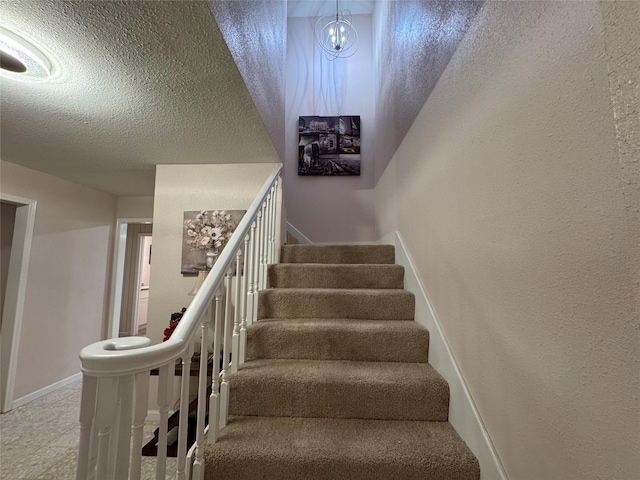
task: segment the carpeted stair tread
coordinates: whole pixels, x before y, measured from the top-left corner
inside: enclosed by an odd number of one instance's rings
[[[449,387],[445,380],[427,363],[367,362],[327,360],[258,359],[244,364],[230,378],[230,413],[236,415],[283,416],[444,421],[448,418]]]
[[[381,289],[403,289],[404,268],[400,265],[378,264],[363,265],[339,264],[293,263],[282,263],[269,266],[269,286],[273,288],[349,288],[360,289],[364,288]]]
[[[259,292],[259,303],[258,318],[344,318],[380,320],[412,320],[414,316],[415,299],[413,294],[405,290],[393,289],[312,289],[298,288],[276,289],[269,288]]]
[[[429,331],[414,321],[410,320],[387,322],[376,320],[350,319],[263,319],[247,328],[247,360],[262,358],[337,360],[396,362],[428,362]]]
[[[210,480],[480,480],[480,469],[476,459],[448,422],[449,388],[447,383],[427,362],[429,332],[414,321],[415,300],[413,295],[403,289],[403,267],[394,265],[395,255],[393,245],[292,245],[281,248],[281,264],[268,267],[268,279],[272,288],[259,291],[257,321],[247,327],[247,361],[230,377],[229,422],[221,432],[217,443],[205,445],[205,479]]]
[[[423,480],[429,479],[450,480],[477,480],[481,477],[478,462],[448,422],[428,422],[311,418],[247,417],[231,417],[227,427],[223,430],[217,443],[205,446],[204,455],[206,463],[205,480],[262,480],[267,479],[290,480]]]
[[[344,264],[391,264],[395,263],[395,250],[393,245],[286,245],[282,247],[280,261],[282,263],[315,263]]]

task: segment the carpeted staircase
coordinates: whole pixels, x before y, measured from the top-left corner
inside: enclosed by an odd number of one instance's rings
[[[269,266],[269,289],[260,292],[258,322],[248,328],[247,361],[231,379],[230,418],[217,443],[205,448],[205,478],[209,480],[347,480],[478,479],[480,474],[477,460],[447,421],[449,396],[448,384],[427,363],[429,332],[414,321],[414,296],[403,289],[403,267],[394,264],[394,246],[327,246],[289,245],[282,248],[281,264]]]

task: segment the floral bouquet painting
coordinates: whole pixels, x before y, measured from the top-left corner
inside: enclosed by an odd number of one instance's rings
[[[204,210],[200,211],[184,211],[183,232],[183,239],[181,269],[181,274],[195,274],[203,270],[210,270],[225,246],[230,239],[238,224],[246,212],[245,210]]]

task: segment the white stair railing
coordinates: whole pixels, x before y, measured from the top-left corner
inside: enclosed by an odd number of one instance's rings
[[[179,410],[178,443],[175,476],[178,480],[202,480],[204,476],[203,448],[206,442],[216,442],[219,432],[227,423],[229,408],[229,377],[243,363],[246,349],[246,328],[256,320],[259,289],[266,288],[268,264],[276,263],[279,250],[276,245],[278,227],[278,184],[282,167],[278,166],[272,173],[238,226],[171,336],[166,342],[154,345],[146,337],[125,337],[98,342],[84,348],[80,353],[83,376],[80,422],[80,438],[76,480],[137,480],[141,478],[143,431],[148,409],[149,375],[157,374],[157,406],[160,418],[156,462],[156,480],[164,480],[167,475],[174,478],[174,472],[167,469],[167,445],[169,440],[168,421],[170,411],[179,396]],[[190,404],[196,403],[195,443],[188,447]],[[196,400],[190,400],[191,373],[197,373],[198,384]],[[200,338],[200,357],[193,355],[195,339]],[[176,373],[181,375],[180,388],[175,390],[174,377]]]

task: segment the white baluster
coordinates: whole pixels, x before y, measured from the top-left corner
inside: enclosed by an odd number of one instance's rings
[[[271,209],[273,194],[273,188],[272,186],[267,197],[267,209],[265,217],[265,224],[264,229],[265,233],[264,260],[265,267],[263,272],[264,278],[262,286],[266,288],[267,284],[266,280],[267,278],[267,265],[269,265],[269,259],[271,255]]]
[[[221,388],[220,423],[220,428],[224,428],[227,424],[229,399],[229,357],[231,349],[232,320],[231,313],[231,281],[232,273],[230,269],[226,274],[225,279],[225,301],[224,324],[223,359],[223,364]]]
[[[263,241],[263,224],[262,205],[257,215],[257,232],[256,255],[256,268],[254,280],[254,291],[257,293],[261,287],[260,283],[262,263],[262,248],[261,248]]]
[[[115,480],[115,472],[117,445],[119,435],[120,413],[121,415],[120,405],[119,386],[120,388],[119,377],[117,380],[114,416],[112,420],[112,429],[110,437],[109,450],[109,458],[107,466],[107,474],[106,478],[109,480]]]
[[[273,192],[271,196],[271,249],[270,247],[271,254],[269,257],[269,263],[271,264],[275,263],[276,249],[276,227],[278,212],[278,190],[276,186],[278,184],[274,184],[273,188]]]
[[[253,272],[254,278],[253,276],[254,287],[253,289],[254,293],[253,304],[254,316],[257,320],[257,310],[258,304],[259,290],[260,266],[261,268],[260,259],[260,255],[262,240],[261,231],[262,233],[262,210],[259,210],[257,214],[257,222],[256,237],[255,248],[256,252],[255,254],[254,263],[255,267]]]
[[[89,472],[89,459],[93,422],[96,411],[96,402],[98,386],[98,378],[83,375],[81,400],[80,415],[80,436],[76,476],[76,480],[85,480],[93,476],[94,472]]]
[[[172,399],[174,373],[175,371],[175,362],[159,367],[158,393],[159,421],[160,421],[159,430],[156,467],[156,480],[165,480],[166,474],[167,444],[168,422],[168,414]]]
[[[210,443],[216,443],[220,427],[220,393],[219,395],[220,383],[221,335],[223,328],[223,294],[219,289],[215,297],[215,310],[212,314],[214,327],[214,342],[212,362],[212,384],[211,393],[209,401],[209,422],[210,422],[208,439]]]
[[[276,245],[277,223],[277,186],[278,184],[277,179],[274,184],[272,196],[272,212],[271,235],[271,254],[269,258],[269,263],[272,264],[276,263]]]
[[[235,293],[234,318],[234,325],[232,347],[232,358],[231,373],[236,373],[240,362],[240,326],[241,308],[240,304],[241,286],[241,270],[242,250],[238,249],[236,253],[236,270]]]
[[[201,324],[201,342],[198,391],[197,412],[196,423],[197,421],[196,434],[196,457],[193,466],[193,480],[202,480],[204,477],[204,461],[203,457],[204,447],[204,438],[205,420],[207,400],[206,394],[207,386],[207,370],[208,364],[207,359],[208,355],[207,340],[207,325]]]
[[[118,409],[119,413],[117,435],[113,435],[116,457],[114,475],[114,479],[124,479],[129,477],[130,452],[131,444],[131,429],[133,409],[134,381],[134,375],[128,375],[119,378],[119,402]]]
[[[247,328],[247,289],[248,281],[247,279],[248,271],[249,234],[246,234],[244,241],[244,252],[245,252],[243,264],[242,277],[242,285],[240,297],[241,307],[235,306],[241,309],[240,342],[240,348],[239,363],[242,364],[245,362],[246,352]]]
[[[185,480],[185,470],[187,445],[189,406],[189,397],[190,379],[191,361],[193,353],[193,342],[189,341],[186,350],[183,355],[182,360],[181,394],[180,399],[180,405],[178,439],[177,464],[177,480]]]
[[[268,287],[268,266],[274,262],[272,261],[273,255],[274,231],[275,207],[275,190],[273,186],[271,190],[270,212],[269,217],[270,219],[268,227],[269,231],[269,237],[268,235],[269,242],[267,246],[267,252],[268,252],[266,261],[267,265],[265,276],[265,287]]]
[[[136,375],[136,387],[135,385],[136,399],[133,426],[133,437],[132,444],[130,480],[140,480],[141,476],[141,466],[143,437],[145,420],[147,415],[148,407],[149,372],[143,372]]]
[[[97,469],[96,476],[97,480],[106,480],[113,467],[110,464],[110,448],[114,419],[116,417],[117,395],[117,377],[105,377],[99,379],[98,386],[96,425],[98,437],[97,442]]]
[[[248,311],[249,324],[253,324],[255,319],[254,310],[254,298],[256,294],[254,287],[255,266],[256,244],[256,221],[254,221],[251,226],[250,233],[250,245],[248,259],[248,265],[249,269],[248,274],[248,291],[247,295]]]
[[[94,418],[94,424],[91,430],[91,436],[89,450],[89,459],[88,464],[89,480],[95,480],[97,475],[97,469],[98,447],[98,429]],[[95,416],[97,417],[98,404],[96,402],[96,412]],[[98,382],[99,385],[99,379]]]
[[[266,248],[268,241],[267,235],[268,233],[267,228],[268,222],[267,211],[267,205],[270,198],[270,193],[267,197],[267,201],[263,203],[262,208],[263,213],[262,217],[260,251],[261,252],[260,257],[260,275],[258,280],[259,282],[259,290],[265,289],[266,285],[266,267],[267,261],[266,256],[267,252]]]

